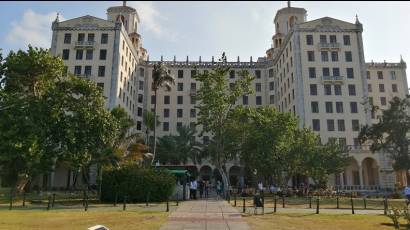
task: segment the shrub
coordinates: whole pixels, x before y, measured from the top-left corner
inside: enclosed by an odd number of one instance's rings
[[[395,229],[399,229],[400,227],[400,225],[399,220],[402,214],[402,212],[399,208],[395,207],[392,207],[392,209],[390,209],[387,215],[392,221],[395,228]]]
[[[176,180],[174,176],[168,172],[148,168],[144,168],[134,165],[128,165],[118,169],[112,169],[104,170],[103,174],[101,200],[107,202],[114,202],[117,193],[118,199],[118,203],[122,201],[124,196],[127,195],[127,202],[145,202],[149,193],[149,201],[165,201],[173,192],[176,182]]]

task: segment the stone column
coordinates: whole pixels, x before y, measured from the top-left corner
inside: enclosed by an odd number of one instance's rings
[[[359,169],[359,185],[362,186],[364,185],[363,170],[362,166],[360,164]]]

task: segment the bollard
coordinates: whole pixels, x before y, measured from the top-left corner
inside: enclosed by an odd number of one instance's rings
[[[243,213],[245,213],[246,209],[245,202],[245,198],[243,198]]]
[[[384,215],[387,215],[388,204],[387,203],[387,196],[385,196],[384,200],[383,204],[384,202]]]
[[[127,210],[126,209],[126,202],[127,196],[124,196],[123,201],[123,211]]]
[[[309,207],[311,210],[312,206],[312,196],[309,196]]]
[[[282,207],[285,208],[285,197],[286,196],[282,195]]]
[[[47,209],[48,211],[50,209],[50,205],[51,197],[49,194],[48,198]]]
[[[55,199],[56,195],[54,192],[53,195],[51,207],[54,208],[55,203]]]
[[[364,197],[363,199],[364,209],[368,209],[367,208],[366,198]]]
[[[351,206],[352,214],[355,214],[354,207],[354,205],[353,196],[351,192]]]
[[[169,200],[167,198],[166,207],[166,212],[169,212]]]
[[[118,196],[118,192],[116,191],[115,195],[114,206],[117,206]]]
[[[319,200],[319,196],[316,200],[316,214],[319,214],[319,202],[320,204]]]
[[[150,205],[148,204],[149,200],[150,192],[147,193],[146,202],[146,206]]]
[[[336,200],[337,204],[337,207],[335,208],[339,209],[339,196],[337,196]]]
[[[235,192],[234,197],[234,205],[236,208],[237,204],[237,195]]]
[[[275,194],[274,199],[274,213],[276,213],[277,205],[277,198]]]
[[[23,202],[22,206],[25,207],[26,196],[26,192],[24,190],[23,193]]]

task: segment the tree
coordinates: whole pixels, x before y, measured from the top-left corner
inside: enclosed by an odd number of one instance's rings
[[[199,102],[198,109],[199,107],[198,119],[197,123],[203,127],[201,134],[210,133],[213,137],[212,144],[208,148],[212,160],[222,177],[225,190],[226,192],[229,185],[225,164],[230,157],[225,150],[225,141],[224,136],[225,126],[228,120],[229,115],[232,111],[238,98],[253,92],[250,86],[254,78],[250,75],[248,71],[244,70],[238,72],[238,79],[230,86],[228,79],[229,68],[223,65],[219,65],[211,71],[202,73],[192,77],[200,83],[200,88],[197,93],[196,98]]]
[[[390,106],[389,109],[382,111],[382,115],[379,119],[379,122],[370,126],[366,125],[362,128],[359,135],[359,139],[361,143],[369,143],[371,152],[383,151],[388,154],[388,155],[394,162],[392,167],[396,170],[405,170],[406,172],[407,180],[410,180],[410,175],[408,171],[410,167],[409,147],[410,141],[408,134],[410,127],[410,117],[409,113],[410,105],[409,96],[405,96],[407,97],[402,99],[395,97],[389,102]]]
[[[154,92],[155,99],[154,106],[154,122],[152,123],[156,124],[157,122],[157,94],[158,90],[165,87],[167,91],[171,91],[171,84],[175,84],[175,81],[173,76],[169,74],[169,72],[165,65],[161,62],[159,64],[155,64],[153,68],[152,80],[152,84],[151,87]],[[154,127],[154,134],[153,155],[152,163],[154,162],[156,154],[156,142],[157,138],[156,131],[156,127]]]
[[[156,127],[160,125],[159,117],[157,114],[156,119],[154,117],[154,113],[150,112],[152,111],[144,110],[143,115],[143,122],[146,128],[145,132],[146,136],[146,138],[145,142],[148,146],[152,147],[150,141],[151,143],[149,136],[150,138],[150,131],[153,131]],[[153,124],[155,124],[155,120],[156,120],[156,125]]]

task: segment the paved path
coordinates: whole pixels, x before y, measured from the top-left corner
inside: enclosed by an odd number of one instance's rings
[[[180,205],[168,218],[168,222],[161,226],[160,230],[232,230],[250,230],[250,228],[246,222],[242,218],[238,210],[234,208],[225,201],[221,200],[210,199],[208,200],[204,200],[188,201],[180,203]]]

